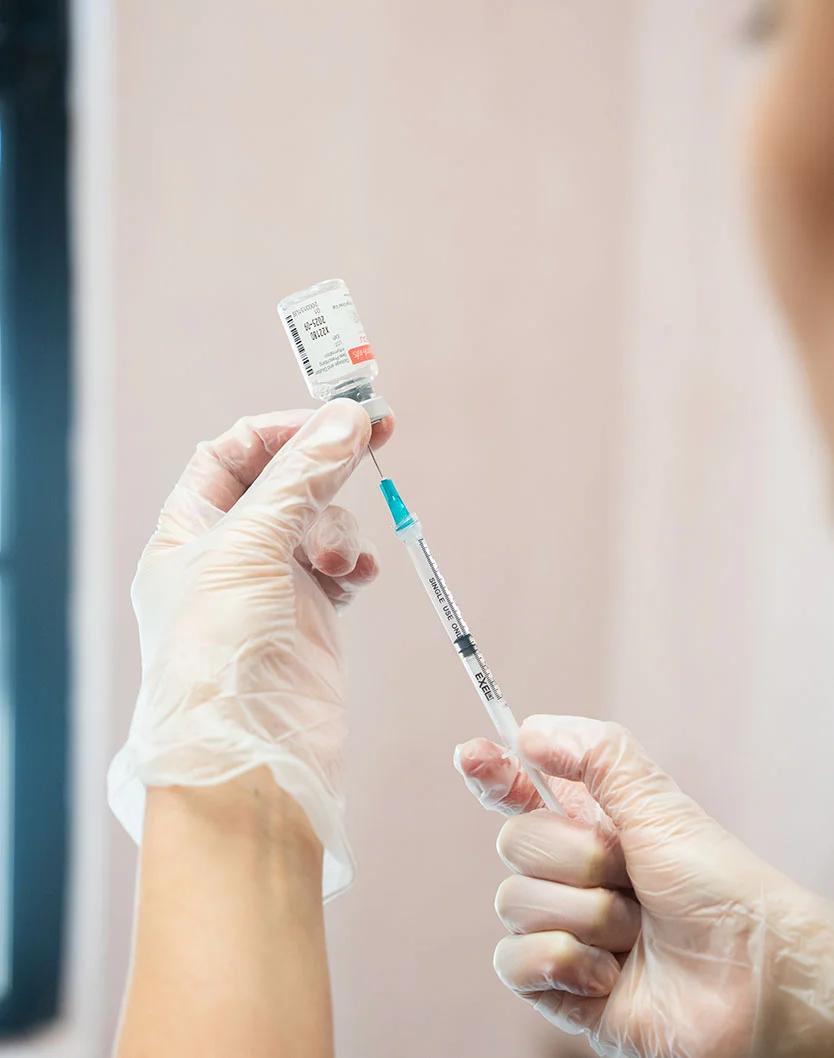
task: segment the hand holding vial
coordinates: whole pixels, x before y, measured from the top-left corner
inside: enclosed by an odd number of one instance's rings
[[[373,431],[367,415],[355,401],[338,400],[317,411],[277,413],[241,421],[215,441],[200,446],[165,505],[158,526],[140,561],[132,595],[139,625],[143,668],[142,684],[127,743],[113,761],[109,776],[110,806],[136,841],[141,838],[146,786],[218,786],[253,769],[268,767],[275,781],[303,807],[325,849],[324,895],[333,896],[351,883],[355,865],[344,830],[340,770],[344,730],[343,661],[335,612],[379,572],[374,546],[364,540],[352,514],[330,502],[366,453]],[[374,429],[381,444],[391,432],[389,420]]]

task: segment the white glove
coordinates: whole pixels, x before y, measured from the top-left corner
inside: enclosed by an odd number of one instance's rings
[[[366,413],[354,402],[339,399],[318,410],[281,413],[243,420],[213,443],[201,445],[165,505],[157,528],[141,559],[132,592],[142,649],[142,683],[128,739],[113,761],[108,776],[109,803],[137,844],[141,840],[146,786],[202,786],[220,784],[254,768],[269,767],[277,783],[301,803],[325,849],[323,886],[326,899],[345,889],[354,877],[354,863],[344,831],[340,767],[344,732],[343,671],[336,612],[358,587],[374,578],[378,570],[374,549],[360,538],[355,520],[346,510],[328,505],[366,452],[372,429]],[[390,421],[378,432],[389,433]]]
[[[495,967],[503,982],[565,1032],[587,1034],[596,1053],[613,1058],[769,1058],[834,1055],[834,909],[762,862],[701,810],[648,757],[627,731],[613,724],[573,718],[533,717],[522,726],[519,747],[527,761],[549,775],[569,819],[541,810],[540,799],[515,759],[504,759],[503,750],[480,738],[457,749],[455,763],[483,804],[512,816],[499,837],[499,853],[514,874],[498,890],[495,909],[511,933],[496,949]],[[606,816],[594,816],[598,804]]]

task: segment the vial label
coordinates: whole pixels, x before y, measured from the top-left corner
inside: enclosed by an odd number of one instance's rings
[[[336,290],[319,294],[281,317],[302,369],[309,378],[324,381],[337,379],[355,365],[375,359],[352,298],[343,291]]]

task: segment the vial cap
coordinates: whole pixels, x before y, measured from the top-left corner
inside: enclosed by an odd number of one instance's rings
[[[391,410],[385,398],[380,396],[375,396],[369,399],[359,402],[369,416],[372,423],[377,423],[391,414]]]

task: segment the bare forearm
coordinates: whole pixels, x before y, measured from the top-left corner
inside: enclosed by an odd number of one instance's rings
[[[269,774],[260,771],[228,785],[204,789],[155,789],[149,791],[142,854],[134,959],[117,1058],[198,1058],[216,1058],[245,1055],[251,1058],[331,1058],[333,1052],[330,1001],[321,898],[321,849],[302,810],[275,786]]]

